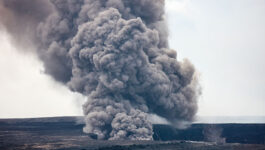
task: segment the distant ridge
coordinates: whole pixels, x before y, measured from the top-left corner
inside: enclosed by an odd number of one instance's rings
[[[85,119],[84,118],[83,116],[58,116],[54,117],[42,117],[36,118],[38,117],[30,118],[5,118],[1,119],[0,117],[0,122],[16,123],[25,122],[29,122],[27,123],[34,122],[81,122]]]
[[[197,116],[196,121],[193,123],[212,123],[217,124],[222,123],[220,124],[225,123],[252,123],[256,124],[259,123],[263,123],[261,124],[265,123],[265,116]]]
[[[204,123],[211,124],[211,123],[215,124],[232,123],[260,123],[265,124],[265,116],[197,116],[194,122],[192,122],[196,124],[199,123]],[[42,117],[24,118],[0,118],[0,122],[2,120],[8,121],[25,122],[41,122],[39,121],[48,122],[46,121],[51,122],[70,121],[72,122],[76,121],[81,123],[84,119],[84,117],[82,116],[56,116],[54,117]],[[156,124],[158,123],[153,123]]]

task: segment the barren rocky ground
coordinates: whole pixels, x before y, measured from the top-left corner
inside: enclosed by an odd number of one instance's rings
[[[205,149],[212,150],[216,149],[246,150],[256,149],[261,150],[265,149],[264,141],[265,133],[265,124],[237,124],[239,125],[233,124],[213,125],[201,124],[193,125],[189,128],[184,130],[177,130],[166,125],[154,125],[154,137],[155,141],[111,141],[95,140],[91,139],[89,135],[82,132],[83,125],[82,118],[72,117],[57,117],[53,118],[18,119],[0,119],[0,150],[11,150],[16,149],[20,150],[37,149],[47,149],[92,150],[164,150]],[[208,128],[213,129],[222,129],[220,135],[227,143],[215,141],[209,142],[205,142],[206,138],[203,135]]]

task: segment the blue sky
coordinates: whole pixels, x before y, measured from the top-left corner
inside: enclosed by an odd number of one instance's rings
[[[265,59],[263,58],[265,55],[265,0],[210,0],[166,0],[166,18],[168,22],[170,47],[177,51],[178,59],[188,58],[196,67],[200,76],[201,84],[203,89],[201,98],[199,100],[199,110],[198,115],[203,116],[265,116]],[[41,62],[38,61],[35,56],[27,54],[18,54],[10,42],[7,34],[1,31],[0,38],[0,66],[1,70],[0,79],[0,118],[15,117],[32,117],[51,116],[82,115],[81,105],[84,100],[82,96],[72,93],[66,88],[54,82],[47,76],[42,73],[43,68]]]

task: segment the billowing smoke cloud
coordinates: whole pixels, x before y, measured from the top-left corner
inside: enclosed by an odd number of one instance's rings
[[[148,140],[152,139],[152,126],[146,115],[151,113],[165,118],[173,124],[183,121],[192,121],[197,109],[197,99],[200,93],[198,82],[193,65],[187,59],[180,63],[176,58],[176,52],[168,48],[166,24],[164,20],[164,0],[53,0],[49,2],[44,0],[0,0],[1,23],[4,27],[14,38],[17,44],[23,44],[24,36],[35,45],[37,54],[44,64],[46,73],[52,76],[55,80],[68,86],[72,91],[80,93],[88,97],[83,109],[86,124],[84,131],[88,133],[95,133],[99,139],[107,139],[114,140],[119,139]]]
[[[22,46],[24,51],[28,51],[27,47],[39,41],[35,41],[36,37],[36,29],[39,23],[40,22],[44,20],[49,14],[52,10],[52,5],[48,2],[50,1],[42,0],[0,0],[0,29],[4,29],[8,31],[12,36],[12,41],[15,45]]]

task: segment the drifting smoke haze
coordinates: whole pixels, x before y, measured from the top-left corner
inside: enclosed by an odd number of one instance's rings
[[[86,96],[87,100],[83,106],[86,124],[84,132],[97,134],[98,139],[115,140],[119,139],[142,140],[151,140],[153,134],[151,122],[147,119],[147,115],[152,113],[162,117],[172,124],[177,124],[182,121],[187,122],[192,121],[197,111],[197,99],[200,94],[200,89],[193,65],[187,60],[180,62],[176,60],[177,53],[168,47],[168,36],[166,24],[164,18],[164,0],[53,0],[49,1],[43,0],[0,0],[0,22],[2,26],[13,38],[13,42],[18,46],[24,47],[30,44],[35,47],[35,52],[44,64],[46,74],[50,75],[57,81],[69,87],[72,91],[81,93]]]

